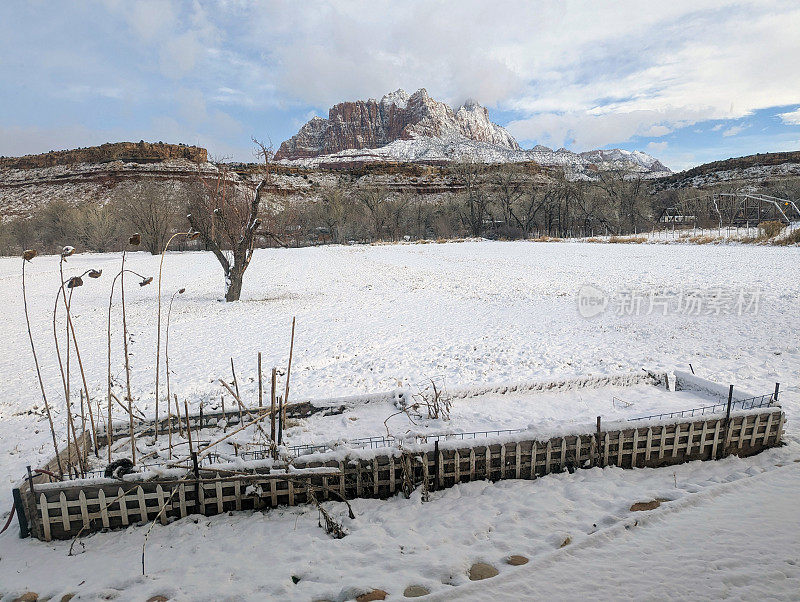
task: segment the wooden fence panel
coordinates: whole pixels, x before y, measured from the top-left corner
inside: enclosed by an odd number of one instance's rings
[[[409,480],[414,488],[424,481],[439,488],[470,481],[512,478],[533,478],[601,463],[625,468],[665,466],[692,460],[711,460],[722,454],[751,455],[781,442],[785,415],[776,407],[759,413],[734,415],[728,422],[718,416],[683,423],[654,425],[595,433],[552,438],[546,441],[513,441],[500,443],[465,441],[460,446],[439,448],[437,457],[433,449],[404,450],[396,460],[397,450],[390,449],[367,460],[363,458],[322,462],[305,455],[293,461],[295,468],[315,470],[224,476],[219,473],[195,481],[193,474],[178,480],[85,484],[65,483],[61,488],[51,484],[31,489],[28,482],[19,488],[31,533],[42,540],[71,538],[78,534],[159,520],[164,524],[193,513],[212,515],[234,510],[250,510],[308,503],[311,491],[318,500],[363,497],[386,498],[395,494]]]

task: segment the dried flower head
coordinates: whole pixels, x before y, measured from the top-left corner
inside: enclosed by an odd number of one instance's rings
[[[138,233],[134,233],[129,239],[129,244],[132,246],[138,246],[141,242],[141,235]]]
[[[102,270],[100,270],[92,269],[88,271],[88,276],[91,278],[95,279],[100,278],[102,274]]]
[[[70,246],[66,246],[62,248],[61,257],[64,258],[74,255],[76,251],[74,247]]]
[[[30,261],[38,255],[37,251],[33,249],[29,249],[24,251],[22,256],[25,261]]]
[[[152,276],[144,279],[139,283],[140,287],[141,287],[145,286],[149,284],[153,281],[153,277]]]
[[[196,239],[200,237],[200,232],[190,230],[187,234],[187,240],[191,241]]]
[[[71,289],[79,287],[83,285],[83,279],[79,276],[73,276],[68,280],[66,284],[67,288]]]
[[[184,288],[182,288],[178,290],[179,295],[184,293],[186,289]]]
[[[259,218],[256,218],[254,221],[254,229],[255,229],[259,228],[262,222],[263,221]]]

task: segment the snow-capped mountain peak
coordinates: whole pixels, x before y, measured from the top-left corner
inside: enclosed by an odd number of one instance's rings
[[[539,144],[530,150],[522,150],[513,136],[504,128],[492,122],[487,109],[471,98],[454,111],[448,104],[433,99],[424,87],[409,95],[401,89],[386,94],[378,101],[373,99],[344,102],[331,107],[327,119],[316,117],[305,124],[297,134],[282,144],[275,158],[283,162],[312,166],[316,165],[378,161],[445,162],[467,158],[488,163],[535,161],[541,165],[559,167],[576,177],[587,177],[592,171],[607,169],[623,169],[650,176],[671,173],[658,160],[643,152],[612,149],[575,153],[562,147],[556,151]]]

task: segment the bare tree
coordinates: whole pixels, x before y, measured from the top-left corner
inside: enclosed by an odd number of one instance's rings
[[[358,201],[362,204],[367,211],[372,231],[373,238],[380,239],[382,234],[386,227],[387,219],[386,202],[389,198],[389,192],[385,189],[381,187],[370,187],[361,189],[357,192],[356,197]]]
[[[131,187],[117,187],[112,201],[121,219],[126,224],[126,230],[140,233],[143,247],[153,255],[160,254],[176,223],[179,214],[180,200],[185,193],[183,187],[173,182],[157,181],[136,181]]]
[[[219,163],[215,174],[211,176],[200,173],[198,177],[200,185],[190,200],[188,219],[192,228],[197,231],[208,249],[212,251],[222,267],[225,275],[227,302],[239,300],[245,272],[252,258],[255,240],[262,222],[258,215],[262,190],[271,180],[270,163],[273,153],[272,146],[253,140],[258,148],[257,152],[264,162],[258,178],[259,182],[254,186],[252,181],[237,181],[224,163]]]
[[[119,221],[115,215],[112,207],[108,204],[101,206],[88,204],[79,208],[79,220],[77,232],[78,240],[88,249],[98,252],[105,252],[110,250],[119,242],[120,234],[120,228]]]
[[[461,196],[462,205],[461,214],[462,221],[472,236],[480,237],[484,230],[484,221],[487,214],[488,196],[485,187],[481,185],[480,178],[484,170],[484,165],[467,158],[463,158],[454,165],[454,171],[459,181],[464,187],[464,191]]]

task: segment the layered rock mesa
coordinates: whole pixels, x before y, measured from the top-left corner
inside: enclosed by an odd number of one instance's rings
[[[521,150],[513,136],[503,128],[490,120],[487,109],[473,101],[469,101],[454,111],[449,105],[432,99],[424,88],[409,96],[401,89],[386,95],[379,102],[373,99],[339,103],[331,108],[327,119],[316,117],[305,124],[295,136],[282,143],[275,157],[276,160],[294,160],[328,155],[351,149],[371,149],[385,146],[397,140],[414,140],[419,138],[456,139],[470,140],[514,151]]]
[[[118,161],[125,163],[154,163],[174,159],[184,159],[197,163],[204,163],[208,161],[206,149],[182,144],[152,143],[141,141],[137,143],[129,142],[106,143],[99,146],[57,151],[20,157],[0,157],[0,168],[9,169],[27,169],[51,167],[83,163],[97,164]]]

